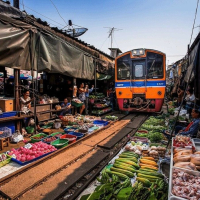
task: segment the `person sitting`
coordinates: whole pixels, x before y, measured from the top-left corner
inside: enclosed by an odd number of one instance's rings
[[[193,109],[195,97],[193,93],[193,89],[188,89],[187,91],[187,95],[185,99],[186,101],[186,108],[187,112],[191,115],[192,107]]]
[[[33,114],[30,109],[31,109],[31,103],[34,99],[33,97],[31,100],[30,95],[30,94],[29,90],[25,90],[23,91],[23,95],[24,96],[20,97],[21,107],[21,112],[25,114]],[[36,122],[35,122],[38,130],[39,129],[40,129],[38,117],[36,115]],[[28,126],[29,122],[29,118],[24,118],[25,120],[24,122],[26,127]]]
[[[65,98],[63,103],[61,104],[61,108],[66,108],[62,111],[61,111],[60,115],[63,116],[67,114],[71,114],[71,103],[69,103],[67,98]]]
[[[191,114],[193,119],[191,123],[186,127],[181,126],[179,125],[175,127],[175,135],[171,135],[174,136],[178,134],[193,137],[191,138],[195,138],[197,135],[199,129],[200,115],[200,110],[193,108],[195,109],[193,109]],[[170,133],[168,132],[164,132],[164,135],[168,137],[169,139]]]

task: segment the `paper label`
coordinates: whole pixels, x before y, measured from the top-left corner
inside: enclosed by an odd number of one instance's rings
[[[24,148],[29,149],[33,146],[29,143],[27,143],[24,147]]]

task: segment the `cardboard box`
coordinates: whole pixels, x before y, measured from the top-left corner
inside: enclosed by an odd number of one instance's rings
[[[7,112],[15,110],[14,109],[14,99],[0,99],[0,108],[1,108],[3,112]]]

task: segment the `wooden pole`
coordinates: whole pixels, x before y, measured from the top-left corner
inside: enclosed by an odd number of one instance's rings
[[[21,114],[20,109],[20,101],[19,90],[19,86],[20,70],[18,69],[14,69],[14,77],[15,93],[15,110],[18,111],[19,111],[19,115],[18,116],[22,115]],[[21,122],[18,120],[16,124],[16,130],[20,130],[21,128]]]

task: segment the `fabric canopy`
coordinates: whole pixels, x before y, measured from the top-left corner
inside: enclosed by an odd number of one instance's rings
[[[94,69],[93,58],[86,55],[80,50],[70,45],[61,39],[55,37],[50,34],[42,32],[40,34],[40,40],[39,45],[37,49],[38,61],[38,72],[47,71],[45,72],[54,73],[59,73],[78,78],[88,79],[90,80],[94,78]]]

